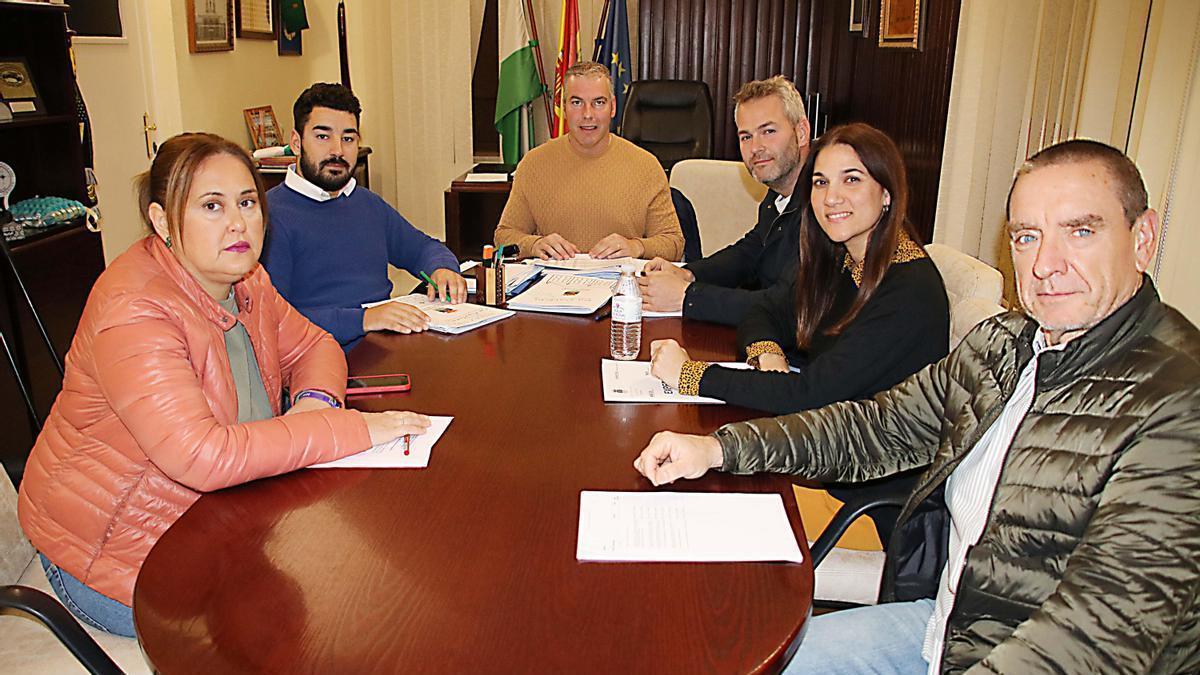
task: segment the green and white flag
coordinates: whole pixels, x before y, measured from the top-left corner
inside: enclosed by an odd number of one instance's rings
[[[501,137],[502,160],[508,164],[516,164],[534,144],[533,125],[531,103],[541,95],[546,87],[539,77],[536,62],[535,43],[531,40],[524,11],[525,5],[523,0],[500,0],[499,13],[499,46],[500,64],[497,99],[494,124]]]

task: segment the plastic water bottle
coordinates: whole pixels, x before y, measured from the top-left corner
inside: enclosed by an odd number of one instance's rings
[[[621,267],[621,275],[612,303],[610,338],[610,347],[612,358],[620,360],[635,360],[640,352],[642,319],[642,300],[641,293],[633,274],[633,268],[630,264]]]

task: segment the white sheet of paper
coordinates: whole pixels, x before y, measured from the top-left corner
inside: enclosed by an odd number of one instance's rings
[[[721,400],[709,397],[684,395],[670,387],[650,373],[650,363],[646,361],[620,361],[609,359],[601,359],[603,399],[606,402],[619,403],[662,403],[685,404],[724,404]]]
[[[622,562],[729,562],[774,561],[802,562],[803,557],[779,494],[582,491],[581,495],[576,557],[581,561]]]
[[[465,178],[464,182],[471,183],[508,182],[509,177],[507,173],[468,173]]]
[[[618,283],[614,280],[546,272],[542,280],[524,292],[509,300],[508,307],[512,309],[561,313],[580,314],[592,313],[609,301]]]
[[[671,311],[658,311],[646,310],[643,304],[643,318],[675,318],[682,317],[682,309]]]
[[[409,444],[409,454],[405,454],[405,442],[403,437],[378,445],[359,453],[328,462],[312,465],[307,468],[427,468],[432,449],[448,427],[453,418],[449,416],[431,416],[431,425],[424,434],[411,437]]]
[[[434,331],[451,334],[459,334],[514,315],[513,311],[469,303],[448,303],[429,300],[427,296],[419,293],[402,296],[379,302],[363,304],[364,309],[390,302],[400,302],[417,308],[430,317],[430,328]]]

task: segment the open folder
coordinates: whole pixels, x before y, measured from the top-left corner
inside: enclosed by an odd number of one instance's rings
[[[576,275],[546,272],[541,280],[524,292],[510,299],[507,305],[510,309],[529,311],[574,314],[591,314],[608,302],[615,291],[617,282],[612,280]]]
[[[417,308],[430,317],[430,330],[450,334],[460,334],[468,331],[514,315],[512,311],[468,303],[449,303],[438,301],[430,301],[425,294],[412,294],[379,302],[363,304],[364,309],[391,302],[400,302]]]
[[[721,404],[725,401],[714,398],[692,395],[684,395],[652,375],[650,371],[651,365],[649,361],[620,361],[609,359],[601,359],[601,368],[603,399],[606,403],[638,403]],[[744,364],[734,364],[744,368]]]

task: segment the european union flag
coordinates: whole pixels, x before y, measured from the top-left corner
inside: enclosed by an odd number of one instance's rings
[[[609,9],[605,23],[603,37],[598,46],[596,61],[608,66],[613,83],[616,103],[616,116],[612,123],[612,131],[619,133],[619,124],[632,80],[628,20],[625,0],[610,0]]]

